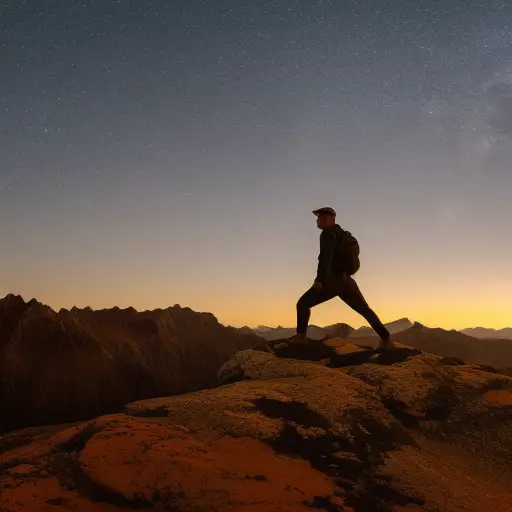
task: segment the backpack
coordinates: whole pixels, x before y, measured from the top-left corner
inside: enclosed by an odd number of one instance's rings
[[[342,230],[339,251],[340,264],[344,272],[351,276],[355,274],[360,269],[360,258],[359,260],[360,248],[357,239],[348,231]]]

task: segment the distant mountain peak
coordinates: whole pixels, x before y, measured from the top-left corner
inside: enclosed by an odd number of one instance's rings
[[[415,325],[406,317],[405,317],[384,324],[390,333],[393,334],[403,331],[410,328]],[[375,332],[371,327],[367,326],[363,326],[351,333],[350,337],[376,336]]]

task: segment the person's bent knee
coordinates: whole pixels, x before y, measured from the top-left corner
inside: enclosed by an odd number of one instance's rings
[[[297,311],[305,311],[310,309],[309,305],[306,300],[305,300],[302,298],[297,301],[296,306]]]

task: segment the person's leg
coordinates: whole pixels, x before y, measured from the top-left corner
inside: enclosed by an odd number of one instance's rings
[[[335,291],[326,289],[324,288],[319,290],[313,287],[312,287],[301,296],[296,305],[297,315],[297,326],[296,333],[300,336],[305,336],[307,331],[308,326],[311,313],[311,308],[331,299],[337,295]]]
[[[338,296],[349,306],[366,320],[386,345],[389,342],[390,334],[377,315],[370,307],[366,301],[354,279],[350,276],[346,275],[344,279],[342,285],[339,290]]]

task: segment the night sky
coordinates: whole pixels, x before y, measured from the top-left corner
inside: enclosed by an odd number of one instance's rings
[[[156,308],[179,304],[216,314],[221,322],[234,325],[294,324],[296,300],[314,280],[319,236],[311,210],[328,204],[338,210],[338,222],[360,239],[362,267],[357,279],[369,302],[385,322],[405,316],[429,325],[458,328],[480,325],[500,327],[512,324],[512,4],[509,0],[345,0],[147,1],[1,0],[0,5],[0,222],[2,266],[0,294],[20,293],[27,299],[35,297],[55,308],[76,306]],[[343,320],[356,326],[365,322],[337,299],[313,310],[312,322],[323,325]]]

